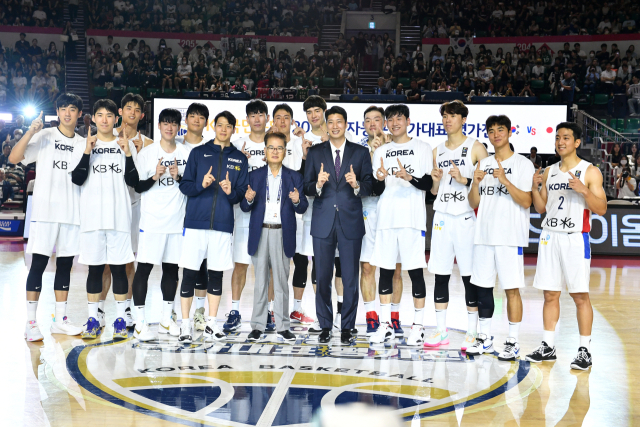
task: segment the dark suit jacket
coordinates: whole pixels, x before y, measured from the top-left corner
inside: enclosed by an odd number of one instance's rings
[[[292,258],[296,251],[296,220],[295,213],[302,214],[308,209],[308,201],[303,191],[303,183],[302,174],[282,166],[282,177],[281,219],[283,238],[283,246],[285,254],[288,258]],[[241,199],[240,206],[244,212],[251,212],[249,228],[248,251],[249,255],[254,255],[257,251],[261,235],[266,205],[266,185],[267,175],[270,171],[267,165],[249,172],[249,184],[256,193],[253,203],[249,204],[245,198]],[[296,207],[288,196],[295,188],[299,190],[299,203]]]
[[[327,238],[332,228],[336,213],[339,217],[343,232],[347,238],[352,240],[361,239],[365,234],[365,229],[362,211],[362,203],[361,198],[372,195],[372,167],[369,150],[361,145],[346,141],[341,151],[341,166],[340,173],[336,176],[330,140],[311,147],[308,152],[305,167],[304,187],[306,196],[315,196],[311,226],[311,235],[320,238]],[[351,165],[360,184],[359,196],[354,195],[354,190],[344,177],[350,170]],[[324,171],[330,173],[330,177],[323,187],[319,197],[317,193],[316,186],[321,165],[324,165]]]

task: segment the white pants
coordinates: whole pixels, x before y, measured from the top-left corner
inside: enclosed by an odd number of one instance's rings
[[[589,292],[590,266],[591,257],[589,233],[564,233],[543,229],[541,235],[538,248],[538,258],[535,277],[533,286],[538,289],[552,291],[561,291],[563,282],[565,283],[569,293],[580,293]]]
[[[395,270],[397,263],[402,263],[402,270],[411,270],[427,267],[425,256],[425,232],[414,228],[398,228],[394,229],[376,230],[375,244],[370,264],[384,269]]]
[[[35,253],[51,257],[55,246],[57,256],[62,257],[75,256],[80,253],[80,225],[48,222],[31,222],[30,227],[29,239],[27,245],[27,253],[31,254]]]
[[[164,263],[178,264],[181,258],[182,246],[182,234],[177,233],[169,234],[155,233],[138,231],[139,236],[139,245],[137,255],[137,259],[138,263],[148,263],[156,265],[160,265]]]
[[[80,254],[78,262],[87,265],[102,265],[106,264],[113,265],[120,265],[129,263],[135,261],[131,245],[131,233],[113,230],[94,230],[96,231],[80,232]]]
[[[193,229],[185,228],[182,241],[182,251],[179,264],[180,267],[198,271],[204,259],[207,258],[207,270],[222,271],[228,270],[233,268],[232,250],[233,248],[233,236],[229,233],[213,230],[207,230]]]
[[[525,287],[523,253],[523,248],[512,246],[499,246],[475,245],[473,255],[473,269],[471,277],[471,283],[477,286],[485,288],[493,288],[498,277],[501,288],[505,290]]]
[[[452,272],[455,258],[459,267],[461,276],[468,276],[472,274],[473,262],[473,252],[476,216],[473,211],[459,215],[452,215],[441,213],[436,211],[434,215],[431,241],[430,258],[428,266],[429,272],[440,275],[450,275]]]

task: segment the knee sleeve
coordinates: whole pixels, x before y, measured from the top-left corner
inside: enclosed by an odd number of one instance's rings
[[[449,303],[449,291],[448,286],[450,278],[450,275],[439,275],[435,274],[434,299],[434,303]]]
[[[395,270],[391,270],[380,268],[379,287],[379,295],[391,295],[393,292],[393,276]]]
[[[112,287],[114,295],[123,295],[128,293],[128,279],[126,273],[126,265],[122,264],[123,265],[110,265],[110,267],[113,279],[113,283]]]
[[[148,279],[151,272],[153,268],[153,264],[147,263],[138,263],[137,269],[134,276],[132,288],[133,298],[135,306],[140,306],[145,305],[146,298],[148,287]]]
[[[208,273],[208,285],[207,292],[212,295],[221,296],[222,294],[222,286],[223,272],[219,271],[209,270]]]
[[[338,278],[342,278],[341,269],[340,257],[335,257],[334,263],[335,265],[335,277]]]
[[[465,298],[467,307],[478,307],[478,300],[477,287],[471,284],[470,279],[471,276],[462,276],[463,281],[465,289]]]
[[[196,281],[199,273],[197,270],[191,270],[184,267],[183,272],[181,287],[181,297],[190,298],[194,296],[194,290],[196,285]]]
[[[88,294],[98,294],[102,292],[102,276],[104,271],[105,265],[95,265],[89,266],[88,270],[88,274],[86,286]]]
[[[292,286],[298,288],[305,288],[307,280],[308,258],[309,257],[296,253],[293,258],[294,266],[294,271],[292,281]]]
[[[48,263],[49,257],[39,254],[33,254],[31,267],[27,279],[26,286],[26,290],[30,292],[41,292],[42,288],[42,277]]]
[[[174,301],[176,293],[177,287],[177,273],[179,268],[177,264],[166,263],[162,263],[162,270],[163,272],[161,280],[161,288],[163,296],[163,301]]]
[[[486,288],[480,287],[473,285],[476,289],[478,297],[478,304],[479,318],[492,318],[494,310],[493,288]]]
[[[421,299],[426,297],[426,288],[423,271],[420,267],[419,269],[409,270],[408,273],[412,282],[412,293],[413,297]]]
[[[204,259],[198,272],[198,273],[195,285],[195,289],[202,290],[207,290],[208,276],[207,263],[207,259]]]
[[[54,290],[59,291],[68,291],[70,283],[70,274],[73,263],[73,255],[68,257],[58,257],[56,260],[56,272],[54,280]]]
[[[315,257],[312,257],[312,270],[311,274],[312,280],[312,284],[316,285],[317,284],[316,275],[316,268]]]

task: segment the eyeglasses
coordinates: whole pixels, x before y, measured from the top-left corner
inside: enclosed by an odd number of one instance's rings
[[[280,146],[276,147],[273,146],[269,146],[265,148],[269,151],[276,151],[279,153],[281,153],[285,151],[285,147]]]

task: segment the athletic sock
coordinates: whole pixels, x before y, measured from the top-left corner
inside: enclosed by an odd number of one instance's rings
[[[437,330],[440,331],[445,331],[446,329],[446,315],[447,309],[441,309],[443,310],[436,309],[435,312],[436,312]]]
[[[134,307],[135,315],[135,319],[136,323],[140,323],[145,322],[145,306],[143,305],[141,306],[136,306]]]
[[[232,300],[232,310],[239,311],[239,300]]]
[[[468,325],[467,332],[472,334],[476,334],[477,332],[478,315],[478,311],[468,311]]]
[[[100,300],[98,303],[98,308],[103,312],[104,312],[104,308],[105,300]]]
[[[384,322],[391,324],[391,304],[382,304],[381,302],[380,307],[380,323],[386,323]]]
[[[121,301],[116,301],[116,318],[123,318],[124,320],[126,307],[126,302],[125,300]]]
[[[479,318],[479,332],[486,335],[488,339],[491,339],[491,324],[492,318]]]
[[[301,306],[301,302],[303,301],[296,299],[294,299],[294,304],[293,311],[300,311],[302,307]]]
[[[206,297],[200,297],[196,296],[195,299],[195,305],[196,309],[201,308],[203,308],[205,304],[205,301]]]
[[[167,326],[170,322],[172,314],[173,308],[173,301],[163,301],[163,307],[162,324]]]
[[[343,303],[343,296],[339,296],[338,294],[337,299],[337,313],[341,313],[341,311]]]
[[[62,301],[64,302],[56,302],[55,305],[55,321],[58,322],[62,322],[64,319],[66,315],[67,301]]]
[[[520,322],[509,322],[509,337],[515,338],[516,341],[519,341],[519,332]]]
[[[399,312],[400,307],[400,303],[391,303],[391,312]]]
[[[419,308],[414,308],[414,324],[422,326],[423,325],[424,309],[425,308],[417,309]]]
[[[550,331],[544,330],[543,333],[543,341],[546,342],[549,347],[554,347],[555,335],[555,331]]]
[[[91,317],[97,320],[98,311],[99,307],[99,303],[97,302],[88,302],[88,317]]]
[[[365,312],[366,313],[373,311],[375,312],[375,301],[370,301],[372,302],[364,302],[364,306]]]
[[[273,305],[274,301],[269,301],[268,309],[269,311],[273,311]]]
[[[128,309],[130,309],[131,305],[131,299],[126,299],[125,304],[126,302],[125,306],[125,310]]]
[[[38,301],[27,301],[27,321],[36,321],[36,315],[38,303]]]
[[[581,334],[580,339],[580,347],[584,347],[587,348],[587,351],[590,352],[590,350],[591,336],[582,336]]]

